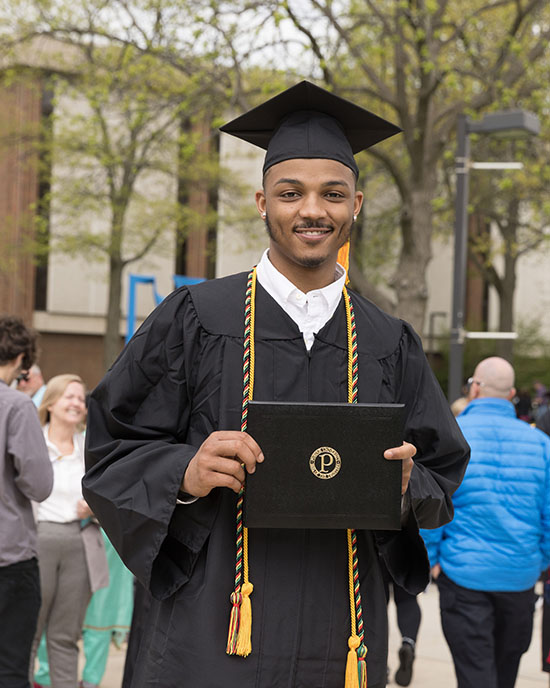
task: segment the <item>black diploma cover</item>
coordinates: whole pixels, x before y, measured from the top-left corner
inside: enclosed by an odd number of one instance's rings
[[[384,450],[403,444],[404,404],[288,403],[251,401],[249,405],[247,431],[257,442],[264,453],[265,461],[257,466],[255,473],[246,477],[244,508],[244,525],[251,528],[380,529],[400,530],[402,462],[383,459]]]

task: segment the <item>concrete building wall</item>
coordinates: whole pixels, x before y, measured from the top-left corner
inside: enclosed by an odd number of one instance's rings
[[[220,219],[218,224],[216,262],[216,276],[221,277],[226,275],[248,270],[257,263],[268,244],[268,240],[264,225],[259,216],[255,204],[254,195],[256,190],[260,188],[262,183],[261,173],[264,155],[263,151],[234,137],[222,134],[220,142],[220,162],[225,171],[223,184],[220,190],[218,209]]]

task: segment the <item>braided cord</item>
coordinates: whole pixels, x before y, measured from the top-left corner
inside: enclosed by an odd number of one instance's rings
[[[357,546],[357,537],[355,529],[347,529],[348,552],[349,588],[351,624],[351,636],[357,636],[360,644],[357,650],[358,658],[363,659],[366,653],[366,649],[363,643],[364,637],[364,631],[362,605],[359,577]],[[347,290],[344,286],[343,292],[346,312],[346,317],[348,352],[348,403],[358,403],[358,366],[357,337],[353,305]]]
[[[241,422],[241,431],[246,432],[249,403],[253,397],[255,362],[255,353],[254,336],[255,314],[256,270],[255,268],[248,274],[247,286],[245,298],[245,318],[243,364],[243,392]],[[242,579],[245,584],[249,581],[248,560],[248,529],[243,526],[244,484],[238,493],[236,524],[236,556],[235,593],[239,592]]]

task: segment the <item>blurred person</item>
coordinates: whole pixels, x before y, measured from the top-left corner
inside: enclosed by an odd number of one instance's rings
[[[459,688],[513,688],[522,654],[527,651],[531,639],[535,598],[534,585],[550,559],[550,439],[543,433],[517,418],[512,400],[515,396],[513,368],[505,359],[492,357],[479,362],[472,379],[471,401],[457,420],[471,448],[471,459],[462,483],[453,497],[455,515],[452,522],[434,531],[422,531],[429,552],[433,578],[438,581],[442,628],[452,655]]]
[[[34,666],[34,658],[41,635],[45,631],[52,686],[56,688],[76,688],[79,650],[78,645],[87,606],[93,591],[108,584],[108,575],[104,546],[99,528],[92,518],[92,512],[82,497],[81,482],[84,471],[84,437],[83,428],[86,415],[85,390],[82,379],[75,374],[57,375],[49,381],[38,411],[54,475],[52,494],[36,508],[42,601],[33,646],[30,669],[32,677]]]
[[[451,411],[455,417],[461,414],[469,403],[469,399],[467,396],[463,396],[456,399],[451,405]]]
[[[422,615],[418,602],[417,595],[410,593],[392,580],[388,570],[383,566],[383,572],[387,601],[392,593],[396,609],[398,627],[402,638],[402,644],[398,651],[399,664],[394,677],[396,684],[407,687],[411,683],[416,650],[416,643]]]
[[[87,608],[82,631],[83,640],[82,644],[85,662],[82,671],[82,679],[79,688],[98,688],[105,673],[111,642],[119,649],[127,639],[130,630],[133,602],[133,575],[124,565],[103,530],[102,532],[109,571],[109,585],[94,592]],[[51,686],[45,638],[43,634],[37,653],[39,666],[34,676],[35,686]]]
[[[17,390],[22,392],[30,397],[37,408],[40,406],[46,387],[42,373],[40,368],[37,364],[33,364],[25,374],[18,376],[17,383]]]
[[[543,413],[541,413],[536,422],[536,427],[538,428],[550,436],[550,409],[546,409]]]
[[[542,670],[550,674],[550,567],[543,577],[543,603],[542,626],[541,640],[542,648]],[[535,426],[550,436],[550,410],[547,410],[539,419]]]
[[[516,410],[517,417],[527,422],[530,422],[532,417],[532,407],[531,396],[528,389],[523,388],[518,391],[516,396],[513,400]]]
[[[53,482],[53,473],[36,410],[29,397],[9,387],[18,376],[31,367],[36,354],[36,334],[25,327],[22,321],[15,317],[3,316],[0,320],[0,522],[2,526],[0,530],[0,687],[5,688],[28,688],[28,670],[32,644],[40,605],[40,591],[35,522],[33,516],[31,501],[43,501],[50,494]]]
[[[542,382],[538,381],[533,384],[534,390],[534,394],[532,402],[532,418],[537,423],[539,419],[549,408],[549,400],[547,388]]]

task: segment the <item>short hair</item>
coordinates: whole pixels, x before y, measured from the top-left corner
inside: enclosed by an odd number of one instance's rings
[[[42,400],[38,409],[38,413],[41,425],[44,426],[50,421],[50,414],[48,407],[53,406],[64,393],[70,383],[76,382],[82,385],[86,394],[85,385],[81,377],[75,374],[61,374],[51,378],[47,384]]]
[[[36,331],[26,326],[20,318],[13,316],[0,316],[0,365],[4,365],[12,361],[23,352],[22,369],[27,370],[31,367],[36,358],[36,345],[37,335]]]

